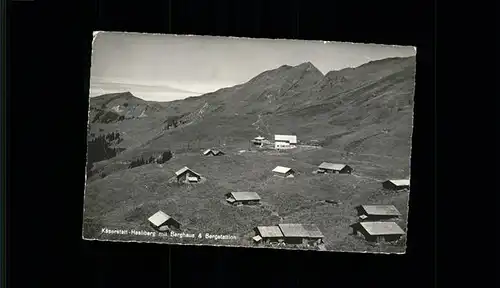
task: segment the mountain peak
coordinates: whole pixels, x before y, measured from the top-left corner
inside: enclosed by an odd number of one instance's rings
[[[119,95],[124,98],[138,98],[134,96],[130,91],[125,91],[127,92],[118,93],[117,97]]]
[[[302,63],[294,67],[294,68],[307,71],[311,71],[312,72],[321,74],[323,77],[323,73],[309,61]]]
[[[262,83],[266,83],[270,81],[282,81],[285,78],[293,81],[298,80],[303,78],[308,80],[305,82],[309,81],[316,82],[321,80],[325,75],[310,62],[308,61],[297,65],[293,66],[286,64],[282,65],[277,68],[270,70],[265,71],[256,76],[248,81],[246,84],[255,83],[259,82]],[[272,85],[276,86],[276,82]],[[279,78],[282,80],[275,80]]]
[[[123,92],[109,93],[105,94],[91,98],[90,100],[93,104],[101,107],[105,107],[109,105],[115,105],[112,103],[117,103],[121,105],[120,103],[129,103],[144,104],[148,102],[144,100],[133,95],[130,91],[125,91],[127,92]]]
[[[295,67],[300,68],[298,67],[305,68],[314,67],[314,65],[309,61],[307,61],[295,66]]]

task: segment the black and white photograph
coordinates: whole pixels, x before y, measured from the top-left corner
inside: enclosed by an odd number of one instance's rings
[[[270,39],[118,32],[95,32],[92,47],[82,237],[87,240],[220,246],[348,252],[405,253],[409,224],[419,219],[408,219],[411,184],[411,152],[417,47],[397,46],[390,43],[351,43],[316,40]]]

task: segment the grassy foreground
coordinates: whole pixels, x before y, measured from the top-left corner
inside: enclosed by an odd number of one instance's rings
[[[233,150],[227,151],[225,156],[209,157],[196,153],[177,154],[168,162],[162,165],[150,164],[132,169],[123,170],[92,182],[88,184],[85,198],[84,233],[85,238],[130,241],[146,241],[179,243],[229,245],[251,245],[252,228],[259,225],[275,225],[279,223],[293,223],[316,224],[324,234],[326,250],[389,252],[404,252],[404,239],[395,244],[370,244],[356,236],[350,235],[350,225],[356,221],[355,205],[364,204],[394,204],[403,215],[399,224],[405,230],[407,212],[408,192],[394,192],[381,189],[381,181],[391,178],[406,177],[409,160],[365,155],[349,159],[339,153],[327,149],[311,148],[279,153],[272,151],[245,151]],[[185,233],[208,233],[218,235],[235,235],[237,239],[222,240],[192,239],[130,235],[114,235],[101,233],[102,228],[153,231],[146,219],[159,209],[171,215],[181,223]],[[255,191],[262,197],[262,204],[254,207],[244,206],[234,207],[226,203],[223,195],[232,191]],[[322,161],[349,163],[354,169],[353,175],[321,175],[312,173]],[[181,185],[168,181],[174,176],[174,172],[186,165],[207,179],[197,185]],[[273,176],[270,171],[279,165],[293,168],[297,173],[295,178],[285,179]],[[324,200],[339,200],[339,205],[328,204]]]

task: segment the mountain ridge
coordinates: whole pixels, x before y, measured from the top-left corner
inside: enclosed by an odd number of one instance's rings
[[[411,138],[415,61],[415,57],[396,57],[372,61],[354,68],[347,68],[322,74],[310,61],[294,66],[285,65],[260,73],[245,83],[197,96],[168,102],[153,102],[143,100],[129,93],[118,93],[99,96],[91,99],[91,110],[96,111],[100,109],[114,121],[102,123],[95,116],[90,129],[94,135],[119,131],[128,138],[119,144],[119,148],[126,150],[121,157],[125,157],[135,149],[151,149],[156,150],[169,147],[174,150],[183,149],[183,143],[197,142],[202,147],[218,146],[222,142],[235,146],[244,147],[257,133],[271,138],[273,134],[297,134],[302,141],[319,143],[326,148],[359,153],[377,154],[394,157],[408,157],[410,152],[405,141]],[[101,99],[112,99],[106,102]]]
[[[331,70],[324,74],[313,64],[309,61],[304,62],[300,64],[294,66],[285,64],[273,69],[268,70],[264,71],[257,75],[252,78],[246,82],[232,86],[228,87],[224,87],[216,90],[215,91],[192,96],[186,98],[167,101],[148,101],[134,95],[131,95],[146,102],[152,102],[165,103],[177,101],[181,101],[187,99],[199,98],[223,91],[231,90],[242,86],[250,82],[252,82],[266,74],[282,72],[292,69],[306,70],[308,68],[315,71],[319,72],[319,74],[326,78],[331,78],[340,73],[343,73],[347,71],[353,71],[357,69],[361,69],[368,66],[377,64],[382,63],[386,63],[392,61],[402,61],[414,59],[417,56],[410,56],[408,57],[391,57],[377,60],[373,60],[358,66],[354,67],[349,67],[337,70]],[[129,91],[126,92],[108,93],[97,96],[91,98],[91,101],[95,101],[97,99],[101,97],[109,97],[109,95],[114,95],[123,94],[123,96],[127,96],[132,93]],[[174,88],[180,91],[185,91],[180,89]]]

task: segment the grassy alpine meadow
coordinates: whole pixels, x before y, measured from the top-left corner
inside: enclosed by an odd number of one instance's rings
[[[205,233],[236,236],[237,240],[210,241],[203,239],[182,239],[181,243],[195,243],[223,245],[252,245],[253,228],[257,226],[275,225],[282,223],[316,224],[325,236],[325,246],[329,250],[378,251],[379,246],[367,243],[358,237],[350,235],[350,225],[356,221],[355,206],[363,204],[393,204],[405,216],[407,211],[408,192],[382,190],[381,182],[399,169],[393,165],[383,168],[379,162],[370,162],[364,157],[347,161],[354,169],[353,174],[313,174],[317,167],[322,161],[343,162],[342,159],[334,158],[338,153],[318,148],[303,151],[299,148],[277,154],[255,149],[251,151],[228,151],[222,156],[205,156],[200,152],[178,154],[165,164],[149,164],[115,173],[90,183],[87,187],[85,206],[86,223],[94,228],[86,230],[96,232],[88,237],[100,239],[169,242],[176,243],[181,240],[170,237],[156,237],[152,239],[145,236],[125,235],[109,235],[101,233],[99,228],[154,231],[146,219],[159,210],[164,211],[182,224],[183,232],[192,234]],[[235,191],[254,191],[261,196],[261,204],[253,206],[233,206],[226,202],[224,194]],[[179,184],[171,181],[176,171],[185,166],[202,175],[203,179],[199,184]],[[294,178],[284,178],[273,175],[272,170],[277,166],[291,167],[296,173]],[[396,242],[391,252],[403,252]],[[100,219],[94,225],[89,219]],[[336,204],[325,202],[332,199]],[[403,217],[401,224],[407,223]]]

